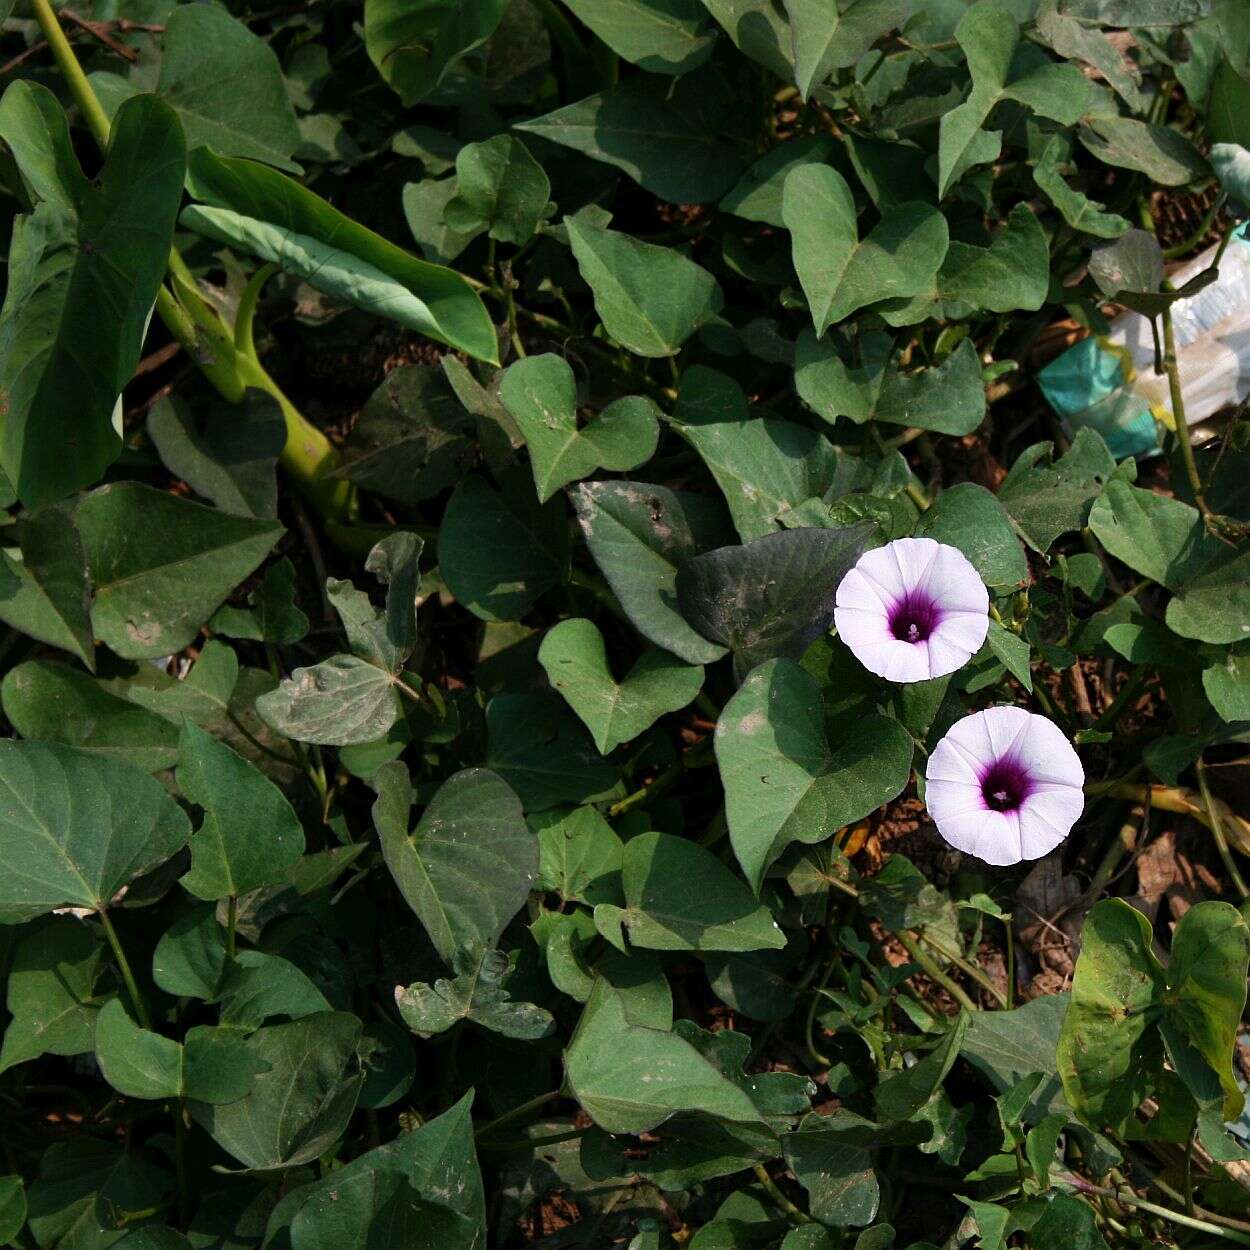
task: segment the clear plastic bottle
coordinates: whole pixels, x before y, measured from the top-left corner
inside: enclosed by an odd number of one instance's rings
[[[1155,372],[1155,342],[1149,318],[1127,310],[1113,320],[1107,335],[1092,335],[1072,346],[1038,372],[1038,384],[1050,405],[1072,430],[1086,425],[1101,434],[1116,458],[1149,454],[1160,449],[1160,426],[1175,429],[1167,375]],[[1171,308],[1179,374],[1188,425],[1195,428],[1222,409],[1245,399],[1250,392],[1250,239],[1245,238],[1250,221],[1239,225],[1220,262],[1218,278],[1191,297],[1177,301]],[[1218,245],[1213,245],[1169,277],[1178,288],[1213,263]]]

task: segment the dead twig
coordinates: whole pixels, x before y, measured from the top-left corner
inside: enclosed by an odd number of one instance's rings
[[[108,29],[109,23],[101,23],[84,18],[71,9],[63,8],[60,12],[60,16],[82,30],[111,51],[132,63],[139,59],[136,51],[112,36]]]

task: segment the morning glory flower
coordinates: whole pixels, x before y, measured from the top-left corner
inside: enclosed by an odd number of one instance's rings
[[[925,802],[940,833],[951,846],[993,865],[1001,866],[1042,857],[1061,843],[1083,811],[1084,771],[1076,752],[1062,731],[1051,720],[1016,706],[999,706],[964,717],[952,727],[933,750],[927,766]]]
[[[964,665],[983,645],[988,631],[988,592],[978,573],[960,550],[928,538],[902,538],[864,554],[838,585],[835,602],[835,622],[839,636],[868,670],[890,681],[902,683],[922,681],[952,673]]]

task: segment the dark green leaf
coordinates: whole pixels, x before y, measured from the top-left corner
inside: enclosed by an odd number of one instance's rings
[[[784,0],[791,27],[795,65],[795,80],[803,96],[807,97],[813,87],[821,84],[836,70],[853,66],[878,38],[902,24],[911,16],[912,10],[909,0],[856,0],[838,5],[815,0]]]
[[[56,619],[58,636],[47,640],[64,645],[94,671],[94,639],[90,620],[91,590],[82,540],[73,523],[74,501],[43,508],[22,518],[19,531],[24,574]],[[59,636],[62,629],[66,637]]]
[[[594,1122],[610,1133],[640,1133],[653,1129],[679,1111],[700,1111],[731,1121],[753,1123],[761,1117],[748,1095],[719,1071],[687,1041],[673,1033],[634,1025],[627,1019],[621,997],[606,981],[597,981],[564,1057],[568,1088]]]
[[[734,184],[747,163],[748,151],[741,139],[741,115],[728,88],[715,70],[705,70],[673,80],[643,74],[630,76],[614,87],[535,119],[520,123],[515,129],[567,146],[622,170],[651,193],[674,203],[717,201]]]
[[[659,437],[658,410],[651,400],[634,395],[610,403],[597,417],[578,427],[576,382],[571,368],[562,358],[550,353],[518,360],[505,371],[500,384],[499,398],[516,422],[528,445],[539,503],[545,503],[558,489],[601,468],[620,473],[644,463],[654,455]]]
[[[703,459],[725,496],[734,524],[744,542],[775,532],[786,513],[830,490],[838,474],[838,453],[823,435],[795,422],[750,417],[745,393],[730,377],[704,366],[694,366],[683,375],[676,416],[679,430]]]
[[[964,339],[945,361],[936,366],[903,373],[888,335],[869,332],[858,335],[858,364],[852,361],[849,346],[832,335],[820,340],[809,328],[804,330],[797,342],[794,381],[800,397],[824,419],[832,422],[842,415],[859,424],[872,419],[952,435],[965,435],[976,429],[985,417],[986,405],[980,362],[970,339]]]
[[[691,558],[682,565],[677,575],[677,597],[682,614],[701,635],[732,650],[740,677],[765,661],[780,656],[795,660],[832,624],[834,593],[842,578],[868,547],[873,529],[864,521],[845,528],[797,529],[770,534],[743,546],[727,547]]]
[[[456,155],[457,194],[446,206],[446,222],[453,230],[476,233],[484,231],[497,240],[519,246],[528,242],[537,229],[547,209],[550,183],[543,169],[519,140],[505,134],[480,143],[468,144]]]
[[[121,887],[172,856],[186,844],[190,830],[187,817],[156,780],[132,766],[67,747],[33,742],[3,741],[0,747],[0,854],[6,869],[0,880],[0,923],[18,923],[66,905],[102,911]]]
[[[685,620],[676,607],[677,569],[685,560],[725,537],[717,515],[699,496],[675,494],[667,488],[639,482],[596,481],[582,483],[570,494],[586,543],[627,616],[643,637],[692,664],[709,664],[725,654],[726,649],[702,638]]]
[[[562,508],[557,501],[539,511],[527,486],[528,500],[495,492],[480,476],[465,478],[450,498],[439,533],[438,555],[440,571],[450,591],[465,607],[484,620],[520,620],[541,594],[565,580],[567,537]]]
[[[678,75],[696,69],[710,54],[716,38],[710,30],[707,12],[697,0],[567,0],[568,7],[588,28],[621,57],[649,72]]]
[[[161,398],[148,413],[147,430],[165,466],[199,494],[227,512],[249,517],[273,518],[276,514],[277,498],[275,468],[287,438],[285,421],[276,400],[264,391],[248,390],[241,405],[210,401],[197,409],[178,397]]]
[[[549,696],[504,693],[491,698],[486,714],[489,743],[487,765],[499,773],[519,797],[527,813],[555,806],[606,797],[618,781],[617,769],[603,759],[581,724],[568,714],[562,702]]]
[[[1086,919],[1081,953],[1074,977],[1070,1004],[1060,1033],[1057,1063],[1067,1101],[1082,1119],[1093,1126],[1119,1125],[1139,1107],[1160,1064],[1161,1053],[1154,1024],[1165,988],[1164,972],[1151,951],[1151,930],[1145,918],[1118,898],[1097,902]]]
[[[1219,644],[1240,642],[1246,638],[1246,622],[1250,617],[1250,550],[1237,550],[1221,544],[1222,549],[1194,576],[1186,582],[1168,605],[1166,616],[1167,626],[1184,637]]]
[[[1210,167],[1188,139],[1170,127],[1145,123],[1133,118],[1114,116],[1091,117],[1078,133],[1080,140],[1091,153],[1106,164],[1144,173],[1151,181],[1166,186],[1181,186],[1210,174]]]
[[[232,516],[135,482],[124,482],[103,486],[82,498],[74,521],[81,536],[94,593],[91,619],[97,637],[120,656],[137,659],[164,656],[185,647],[232,590],[257,567],[284,531],[277,522]]]
[[[324,1178],[293,1187],[272,1207],[265,1235],[273,1244],[290,1244],[293,1250],[342,1250],[401,1245],[425,1250],[483,1250],[486,1219],[482,1179],[475,1152],[471,1114],[472,1089],[444,1113],[337,1168]]]
[[[915,533],[958,547],[971,562],[991,590],[1014,588],[1028,580],[1029,572],[1024,550],[1001,503],[986,488],[970,483],[964,483],[945,490],[922,517]]]
[[[1037,185],[1060,212],[1067,224],[1077,230],[1102,238],[1117,238],[1130,228],[1130,223],[1118,214],[1106,212],[1103,206],[1069,185],[1062,175],[1061,169],[1070,148],[1062,136],[1056,135],[1051,138],[1034,165],[1033,176]]]
[[[18,665],[6,674],[1,688],[5,715],[21,736],[77,747],[107,759],[123,760],[151,772],[172,766],[178,757],[178,725],[114,694],[89,675],[67,665],[39,659]]]
[[[498,27],[507,5],[507,0],[425,0],[416,6],[399,0],[367,0],[364,16],[365,49],[377,70],[408,106],[431,94],[461,57],[488,40]]]
[[[106,999],[97,986],[107,962],[100,936],[90,927],[72,916],[59,916],[35,927],[16,947],[8,973],[6,1004],[11,1017],[0,1052],[0,1072],[44,1054],[73,1055],[92,1051],[94,1044],[95,1018]]]
[[[252,158],[297,173],[300,168],[291,159],[301,141],[294,110],[289,100],[279,60],[269,43],[224,9],[206,4],[175,7],[168,17],[161,43],[160,72],[155,94],[176,112],[190,149],[207,145],[220,155]],[[132,92],[134,87],[107,74],[105,99],[115,98],[117,90]]]
[[[185,146],[174,112],[150,95],[125,102],[115,120],[107,158],[98,179],[89,183],[73,158],[65,115],[47,88],[20,80],[11,85],[0,102],[0,133],[39,201],[34,211],[17,219],[9,255],[8,291],[0,317],[0,391],[5,417],[0,445],[0,464],[27,507],[50,502],[96,481],[122,449],[114,419],[121,392],[138,364],[145,328],[165,269],[185,173]]]
[[[904,204],[888,210],[866,238],[859,239],[856,207],[847,181],[832,167],[812,164],[798,166],[786,176],[782,217],[791,234],[794,264],[806,295],[817,335],[859,309],[888,298],[912,297],[925,289],[940,268],[948,246],[947,222],[936,208],[922,203]]]
[[[211,900],[245,893],[281,878],[285,869],[303,855],[304,833],[298,818],[281,791],[256,768],[209,734],[187,721],[182,728],[177,782],[185,797],[203,809],[204,821],[191,839],[191,869],[182,879],[182,886],[197,897]]]
[[[398,502],[412,506],[431,498],[460,482],[475,459],[474,423],[447,383],[442,371],[430,365],[414,364],[393,369],[366,402],[344,447],[345,463],[334,473]]]
[[[1090,509],[1116,471],[1116,463],[1101,437],[1090,428],[1081,427],[1070,449],[1046,468],[1036,467],[1039,457],[1031,449],[1022,454],[1000,487],[998,499],[1035,550],[1045,553],[1060,535],[1084,528],[1091,520]]]
[[[246,1096],[259,1067],[241,1034],[233,1030],[200,1026],[187,1032],[184,1045],[133,1024],[120,1000],[115,998],[100,1011],[95,1028],[96,1058],[106,1079],[114,1089],[130,1097],[152,1100],[187,1096],[211,1104],[231,1103]]]
[[[364,1077],[357,1054],[361,1031],[360,1020],[346,1013],[328,1012],[257,1030],[243,1044],[245,1060],[258,1070],[247,1096],[221,1106],[193,1100],[187,1102],[191,1116],[225,1150],[248,1169],[269,1170],[311,1162],[332,1148],[342,1133],[355,1106]]]

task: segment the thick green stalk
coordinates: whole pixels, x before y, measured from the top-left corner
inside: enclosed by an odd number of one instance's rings
[[[102,152],[107,148],[110,125],[107,115],[81,67],[67,38],[48,0],[30,0],[31,10],[52,53],[56,63]]]
[[[173,291],[163,285],[157,294],[156,311],[169,331],[216,390],[229,402],[238,403],[249,385],[264,390],[279,403],[287,428],[287,439],[280,459],[284,468],[326,519],[341,522],[351,518],[355,491],[350,482],[325,479],[325,474],[338,463],[338,451],[318,428],[310,423],[264,370],[254,352],[238,349],[230,329],[200,295],[195,279],[176,248],[170,248],[169,271]],[[107,151],[111,124],[48,0],[31,0],[31,9],[72,96],[103,154]],[[247,345],[251,347],[251,316],[255,303],[247,316]]]

